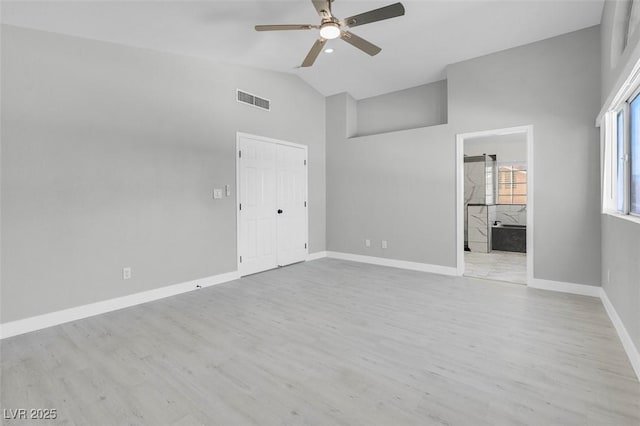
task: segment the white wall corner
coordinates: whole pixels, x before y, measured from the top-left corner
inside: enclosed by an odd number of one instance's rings
[[[238,271],[225,273],[168,286],[89,304],[14,321],[0,324],[0,339],[6,338],[93,316],[145,303],[191,291],[235,280],[240,278]]]
[[[601,291],[601,287],[557,281],[534,278],[528,281],[528,287],[553,291],[600,298]]]
[[[327,256],[327,251],[321,251],[319,252],[309,253],[306,260],[309,261],[315,260],[328,257]]]
[[[636,347],[617,312],[608,297],[604,288],[601,288],[600,297],[606,311],[613,325],[616,330],[638,380],[640,380],[640,350]]]
[[[340,252],[327,251],[327,257],[358,262],[378,265],[418,271],[444,275],[457,276],[458,272],[456,267],[452,267],[414,262],[360,255]]]

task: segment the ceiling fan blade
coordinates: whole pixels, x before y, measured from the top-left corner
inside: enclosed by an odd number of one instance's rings
[[[327,40],[320,37],[314,44],[305,58],[301,66],[304,67],[311,67],[322,50],[323,46],[326,44]]]
[[[341,38],[348,43],[357,48],[370,55],[370,56],[374,56],[379,53],[382,49],[379,47],[356,35],[348,31],[343,31]]]
[[[343,20],[342,24],[350,27],[354,27],[370,23],[401,16],[405,14],[404,6],[400,3],[396,3],[391,5],[380,8],[349,17]]]
[[[317,25],[301,24],[286,24],[284,25],[256,25],[255,28],[256,31],[270,31],[291,30],[307,30],[319,27]]]
[[[312,2],[317,11],[317,12],[321,18],[329,18],[332,16],[331,11],[331,4],[330,4],[332,0],[312,0]]]

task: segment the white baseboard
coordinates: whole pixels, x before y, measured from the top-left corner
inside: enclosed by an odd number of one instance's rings
[[[327,257],[327,251],[319,251],[321,252],[309,253],[306,260],[309,261],[315,260]]]
[[[608,315],[613,325],[616,330],[638,380],[640,380],[640,352],[633,342],[617,312],[608,297],[603,287],[547,280],[539,279],[533,279],[528,285],[533,288],[548,290],[567,293],[596,297],[601,300]]]
[[[595,286],[548,280],[534,278],[528,282],[528,287],[572,294],[595,297],[600,298],[601,287]]]
[[[615,308],[609,299],[603,287],[601,291],[600,297],[607,313],[616,330],[637,377],[640,381],[640,351],[634,344]]]
[[[438,265],[428,264],[406,261],[384,258],[339,252],[327,251],[327,257],[358,262],[398,268],[432,273],[444,275],[457,275],[457,271],[456,267],[449,267]]]
[[[145,303],[194,290],[199,286],[203,288],[239,279],[239,273],[234,271],[178,284],[63,310],[15,321],[0,324],[0,339],[6,338],[85,318]],[[534,279],[529,283],[529,287],[540,289],[597,297],[601,299],[607,313],[617,332],[636,375],[640,381],[640,352],[631,339],[623,323],[603,288],[594,286],[539,279]],[[326,257],[419,271],[447,275],[457,275],[456,268],[376,257],[329,251],[323,251],[310,254],[306,260],[313,260]]]
[[[198,289],[197,285],[202,288],[234,280],[239,278],[239,273],[234,271],[191,281],[142,292],[54,312],[0,324],[0,339],[6,338],[89,317],[141,304]]]

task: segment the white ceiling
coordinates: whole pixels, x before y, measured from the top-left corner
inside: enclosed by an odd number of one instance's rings
[[[415,86],[443,79],[446,65],[595,25],[600,22],[603,0],[471,1],[403,1],[406,11],[405,16],[354,28],[352,32],[382,47],[382,52],[372,58],[339,39],[327,42],[336,51],[331,54],[322,53],[312,68],[298,68],[318,35],[316,31],[257,32],[252,28],[256,24],[318,24],[319,18],[310,0],[160,1],[3,1],[1,5],[1,19],[3,23],[168,52],[209,58],[216,61],[240,64],[297,74],[325,96],[346,91],[358,99]],[[334,15],[343,18],[397,1],[336,0],[333,6]]]

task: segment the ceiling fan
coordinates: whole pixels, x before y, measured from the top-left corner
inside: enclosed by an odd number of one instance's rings
[[[262,31],[301,30],[319,29],[320,35],[303,61],[301,67],[309,67],[313,64],[328,40],[340,38],[355,47],[372,56],[380,52],[381,48],[352,33],[348,29],[358,26],[404,15],[405,9],[400,2],[356,15],[340,20],[333,15],[331,9],[332,0],[311,0],[321,19],[321,23],[317,25],[308,24],[262,25],[255,25],[255,31]]]

